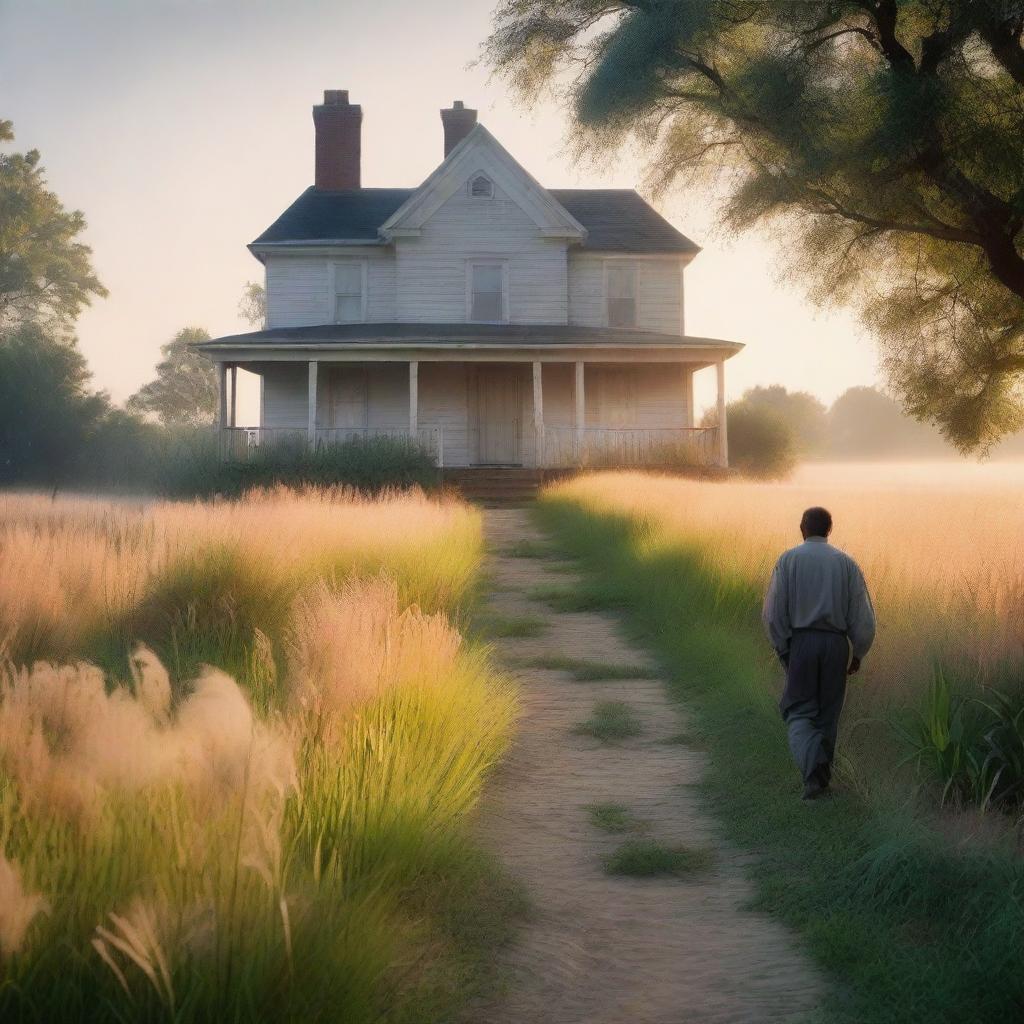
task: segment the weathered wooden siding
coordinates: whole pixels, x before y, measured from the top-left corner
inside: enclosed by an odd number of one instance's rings
[[[674,259],[639,259],[635,261],[637,278],[637,328],[670,334],[681,334],[683,330],[682,313],[683,300],[681,263]],[[602,327],[607,325],[604,276],[605,258],[598,255],[570,252],[568,262],[568,296],[569,322],[576,325]]]
[[[272,328],[319,325],[334,322],[334,295],[332,289],[331,263],[345,259],[366,262],[366,315],[368,321],[391,322],[396,319],[396,282],[394,252],[383,249],[379,251],[360,250],[347,256],[340,254],[337,258],[277,255],[266,257],[267,325]]]
[[[467,318],[467,260],[477,257],[506,260],[508,264],[508,314],[510,323],[567,323],[567,289],[565,241],[541,238],[534,222],[496,186],[494,199],[472,199],[464,188],[448,199],[428,220],[417,238],[399,239],[396,245],[397,254],[398,320],[410,322],[465,322]]]
[[[268,428],[305,428],[308,424],[308,366],[306,362],[293,363],[282,362],[267,365],[263,373],[263,421],[261,426]]]
[[[684,368],[679,364],[644,364],[629,366],[606,364],[589,364],[585,369],[585,425],[590,428],[674,428],[688,426]]]
[[[419,367],[419,391],[418,424],[425,428],[441,428],[443,432],[444,462],[450,466],[467,465],[475,453],[470,420],[469,383],[467,365],[463,363],[438,363],[420,362]]]

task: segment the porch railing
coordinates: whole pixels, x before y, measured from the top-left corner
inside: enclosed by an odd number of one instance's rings
[[[585,467],[680,466],[684,465],[705,466],[715,464],[718,453],[717,428],[611,428],[591,427],[585,428],[544,426],[544,464],[551,468]]]
[[[308,430],[303,428],[226,427],[221,429],[220,457],[234,461],[247,461],[260,451],[270,448],[279,449],[304,450],[309,446]],[[387,438],[417,446],[433,457],[440,468],[444,465],[443,431],[441,427],[423,427],[418,429],[413,437],[407,427],[397,428],[318,428],[315,433],[315,447],[371,441],[380,438]]]

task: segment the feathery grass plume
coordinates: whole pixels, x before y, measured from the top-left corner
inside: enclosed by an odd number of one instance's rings
[[[439,680],[449,672],[461,646],[461,636],[441,613],[427,614],[414,605],[401,611],[397,585],[393,579],[381,577],[368,581],[347,580],[337,592],[322,582],[303,594],[296,603],[288,648],[289,672],[299,703],[319,719],[327,718],[380,695],[387,688]]]
[[[49,904],[41,894],[26,891],[18,866],[0,854],[0,952],[5,958],[14,955],[22,948],[28,929],[37,915],[48,912]]]
[[[247,776],[254,793],[274,792],[282,795],[295,784],[290,738],[279,728],[255,721],[246,698],[232,678],[207,668],[169,721],[169,687],[166,672],[149,650],[141,649],[135,653],[136,694],[119,687],[108,692],[102,671],[90,665],[55,666],[40,662],[29,669],[0,664],[0,763],[16,785],[22,806],[36,811],[82,817],[99,812],[105,792],[133,793],[151,786],[183,784],[213,804],[238,788]]]

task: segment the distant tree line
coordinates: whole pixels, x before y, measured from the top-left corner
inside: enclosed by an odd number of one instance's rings
[[[0,484],[31,485],[154,486],[157,473],[172,463],[185,467],[216,457],[210,430],[218,407],[215,366],[197,354],[192,345],[210,338],[201,327],[185,327],[163,346],[154,379],[137,391],[120,410],[104,391],[95,388],[88,365],[77,344],[74,327],[81,310],[108,293],[94,272],[91,249],[78,239],[87,225],[81,211],[67,211],[47,185],[38,150],[0,154]],[[243,291],[240,314],[261,327],[264,316],[263,289],[250,281]],[[13,123],[0,119],[0,143],[14,140]]]
[[[740,398],[727,406],[731,464],[753,475],[782,476],[799,461],[812,459],[893,460],[956,458],[960,454],[934,426],[909,417],[895,400],[875,387],[857,386],[849,388],[828,407],[813,395],[776,385],[750,388]],[[991,451],[994,456],[1015,457],[1024,455],[1024,433],[1011,436]],[[713,410],[703,419],[706,424],[714,423]]]

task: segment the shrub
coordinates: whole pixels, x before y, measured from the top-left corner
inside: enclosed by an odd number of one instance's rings
[[[792,429],[777,411],[759,405],[742,401],[729,404],[727,416],[730,464],[745,475],[765,479],[781,478],[789,474],[796,464],[796,443]]]

